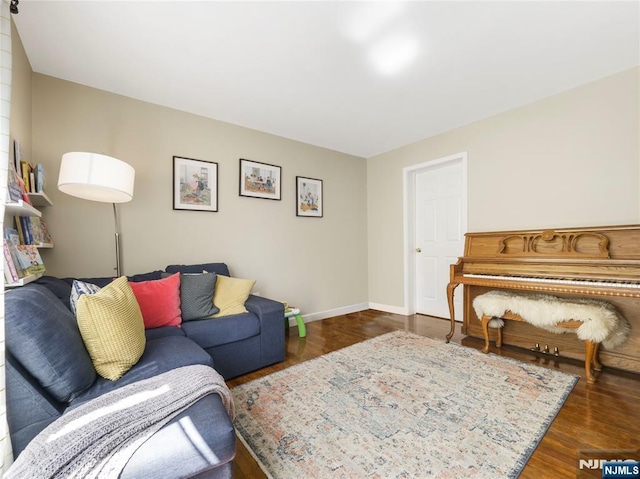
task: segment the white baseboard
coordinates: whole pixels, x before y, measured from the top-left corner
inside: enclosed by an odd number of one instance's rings
[[[407,316],[411,314],[406,307],[402,307],[387,305],[377,303],[369,302],[369,308],[372,309],[385,312]]]
[[[305,323],[342,315],[361,311],[369,309],[369,303],[359,303],[361,304],[356,304],[325,311],[306,314],[301,310],[301,315]],[[296,319],[293,317],[288,319],[291,326],[296,326]]]
[[[361,303],[325,311],[306,314],[302,313],[301,315],[305,323],[357,312],[369,309],[405,316],[409,316],[414,314],[404,307],[394,306],[371,302],[367,303]],[[293,316],[289,321],[290,326],[296,326],[296,320]],[[456,323],[462,323],[462,319],[456,318]]]

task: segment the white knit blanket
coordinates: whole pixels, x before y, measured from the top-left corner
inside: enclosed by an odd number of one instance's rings
[[[616,309],[613,305],[605,301],[590,299],[568,299],[542,294],[521,295],[505,291],[494,290],[476,297],[473,302],[474,309],[479,319],[484,315],[495,318],[490,321],[489,326],[495,328],[501,328],[504,324],[501,318],[507,310],[518,315],[525,321],[540,328],[556,333],[564,333],[569,330],[557,326],[558,323],[569,320],[576,320],[584,323],[576,329],[576,333],[579,339],[600,343],[607,349],[611,349],[621,345],[626,339],[629,333],[629,323]]]
[[[223,378],[212,368],[204,365],[194,365],[175,369],[151,378],[134,383],[100,396],[66,413],[47,427],[30,442],[4,476],[5,479],[92,478],[117,478],[125,465],[140,445],[174,417],[203,397],[212,393],[219,394],[232,420],[234,416],[233,400]]]

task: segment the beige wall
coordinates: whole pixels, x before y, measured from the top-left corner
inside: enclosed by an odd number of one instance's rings
[[[548,227],[638,223],[640,206],[639,129],[640,69],[636,68],[528,105],[366,160],[134,100],[37,74],[33,75],[33,160],[46,164],[49,180],[48,190],[56,205],[44,212],[55,238],[56,248],[43,254],[51,275],[109,275],[113,267],[112,211],[110,206],[83,201],[60,194],[55,187],[61,153],[73,150],[92,150],[121,158],[137,168],[135,200],[121,207],[124,272],[130,273],[146,271],[177,262],[226,261],[236,276],[258,278],[256,290],[267,296],[291,301],[316,317],[369,302],[399,310],[404,308],[402,168],[468,151],[469,196],[468,221],[469,231]],[[220,164],[219,213],[184,212],[171,210],[171,161],[173,154],[216,162]],[[279,202],[238,197],[238,159],[242,157],[283,166],[283,200]],[[28,149],[31,135],[31,74],[23,50],[14,61],[14,109],[11,128]],[[295,218],[294,181],[296,174],[325,180],[325,219]]]
[[[404,304],[403,237],[403,168],[466,151],[468,155],[468,231],[482,231],[639,223],[640,202],[639,181],[639,68],[635,68],[545,99],[367,160],[368,207],[369,301],[395,309],[409,307]],[[465,105],[451,105],[462,109]]]
[[[32,124],[32,102],[31,98],[32,82],[32,71],[21,41],[14,24],[11,20],[12,36],[12,92],[11,115],[11,134],[10,159],[14,159],[13,140],[16,139],[20,142],[23,153],[27,159],[31,158]]]
[[[367,300],[366,207],[366,160],[355,157],[112,94],[39,74],[33,74],[33,158],[46,166],[47,192],[55,204],[44,213],[55,241],[55,249],[45,253],[44,260],[50,274],[58,276],[103,276],[113,274],[114,258],[112,205],[80,200],[58,192],[56,186],[61,154],[70,151],[92,151],[117,157],[131,164],[136,170],[134,200],[120,206],[124,274],[130,274],[162,269],[168,264],[223,261],[228,264],[233,275],[258,280],[254,290],[267,297],[284,300],[301,307],[304,313],[320,316],[338,308],[363,307]],[[172,155],[219,163],[219,212],[173,211],[172,206]],[[282,201],[239,197],[239,162],[240,158],[282,166]],[[322,179],[324,183],[324,218],[295,217],[295,179],[296,175]]]

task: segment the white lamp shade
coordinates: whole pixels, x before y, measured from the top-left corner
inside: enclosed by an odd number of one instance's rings
[[[58,189],[63,192],[76,197],[99,202],[120,203],[131,201],[133,197],[135,169],[128,164],[115,158],[100,154],[83,152],[65,153],[62,157],[58,182]]]

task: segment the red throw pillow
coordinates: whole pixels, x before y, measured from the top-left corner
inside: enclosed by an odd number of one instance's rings
[[[163,279],[129,283],[137,300],[141,310],[145,327],[146,329],[155,328],[163,326],[176,326],[180,327],[181,321],[180,296],[180,274],[177,273]]]

